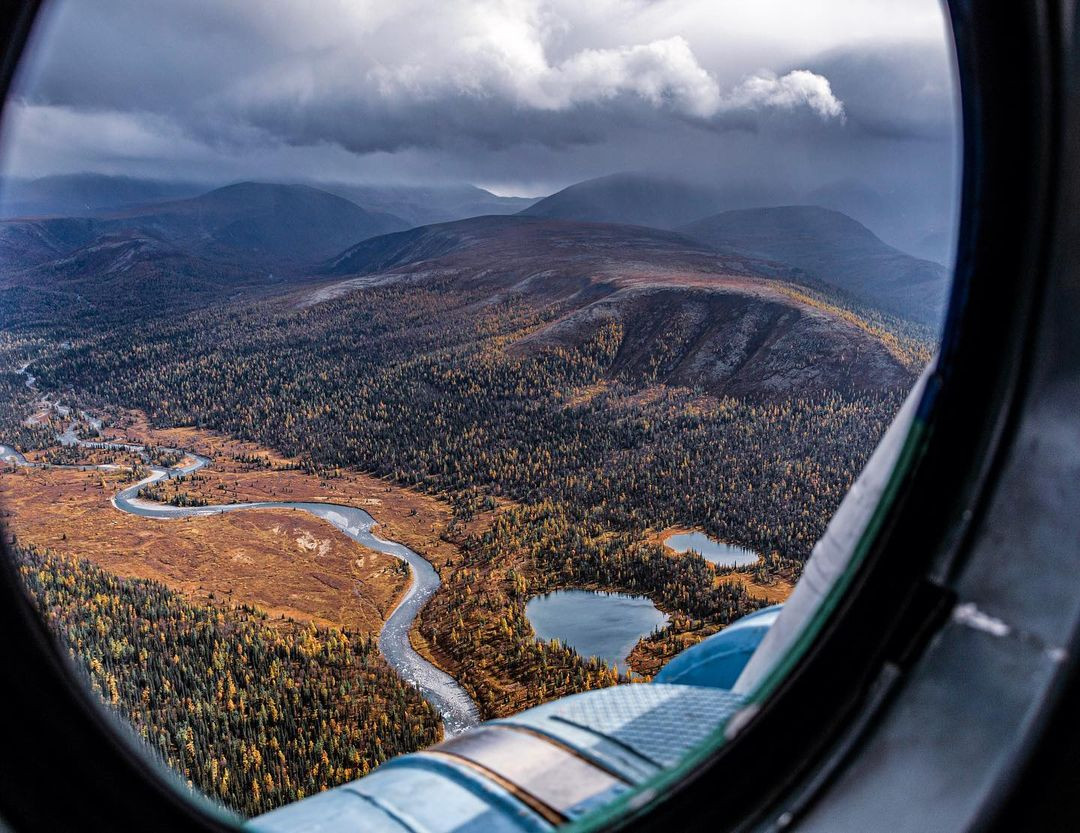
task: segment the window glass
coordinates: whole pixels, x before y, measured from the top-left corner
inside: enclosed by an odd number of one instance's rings
[[[0,493],[4,538],[34,601],[83,680],[188,787],[251,817],[365,776],[389,759],[571,694],[651,682],[726,693],[797,580],[813,547],[937,347],[951,278],[958,181],[956,95],[947,22],[933,0],[814,2],[463,0],[389,3],[60,0],[46,4],[3,118],[0,201]],[[666,767],[714,726],[699,733],[642,757]],[[727,633],[727,649],[702,653],[704,639]]]

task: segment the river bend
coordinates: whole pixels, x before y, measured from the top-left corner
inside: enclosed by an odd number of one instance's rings
[[[368,548],[400,559],[410,564],[412,580],[408,589],[381,629],[378,642],[381,653],[402,679],[415,686],[441,716],[446,736],[457,734],[478,723],[480,718],[476,704],[456,680],[417,653],[410,643],[409,632],[421,609],[440,586],[440,578],[430,563],[416,552],[399,543],[382,539],[372,532],[377,522],[367,511],[354,507],[328,503],[263,501],[196,507],[178,507],[140,499],[137,494],[142,487],[173,477],[188,475],[210,464],[210,459],[181,449],[164,449],[190,457],[194,462],[171,468],[148,466],[150,475],[114,495],[110,501],[117,510],[152,520],[168,520],[256,509],[289,509],[306,512],[328,522],[347,536]],[[124,449],[140,453],[145,451],[144,446],[91,442],[78,439],[70,426],[60,438],[67,444],[75,443],[87,447]],[[46,465],[32,462],[11,446],[0,444],[0,459],[19,466],[42,467]],[[86,466],[52,466],[58,468],[114,470],[121,467],[112,465]]]

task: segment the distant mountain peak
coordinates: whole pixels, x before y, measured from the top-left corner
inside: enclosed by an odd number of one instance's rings
[[[885,243],[863,224],[839,211],[814,205],[790,205],[723,211],[680,227],[679,231],[718,250],[787,263],[824,284],[835,288],[857,301],[923,324],[935,326],[941,321],[949,280],[948,271],[939,264],[913,257]]]
[[[119,209],[194,196],[206,191],[208,186],[202,183],[167,181],[97,173],[76,173],[51,175],[34,179],[5,178],[0,185],[0,215],[5,218],[20,217],[66,217]]]
[[[514,214],[535,203],[536,199],[498,196],[473,184],[439,184],[423,186],[416,185],[368,184],[361,185],[323,184],[324,189],[372,210],[384,211],[404,219],[411,225],[419,226],[483,216]]]
[[[716,211],[722,202],[717,190],[659,174],[620,172],[577,183],[541,200],[523,211],[522,215],[558,219],[603,222],[671,229]]]
[[[276,271],[303,270],[364,239],[408,228],[409,223],[393,215],[365,209],[346,199],[307,185],[251,182],[239,182],[183,199],[92,214],[84,217],[10,221],[0,226],[0,251],[9,252],[8,268],[25,268],[117,235],[140,236],[156,239],[175,250],[205,260]]]

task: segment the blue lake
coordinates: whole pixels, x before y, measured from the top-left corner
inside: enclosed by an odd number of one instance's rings
[[[561,590],[533,598],[526,604],[526,615],[540,640],[557,639],[575,649],[582,655],[599,657],[622,672],[626,670],[626,659],[639,639],[666,625],[669,618],[646,597],[584,590]]]
[[[664,539],[665,546],[677,552],[682,553],[692,550],[702,555],[706,560],[718,565],[729,566],[742,566],[754,564],[758,561],[758,554],[748,549],[731,545],[712,539],[703,533],[696,531],[692,532],[675,534]]]

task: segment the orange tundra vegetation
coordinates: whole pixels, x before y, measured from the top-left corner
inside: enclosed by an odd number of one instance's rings
[[[4,525],[20,544],[42,548],[61,555],[84,557],[119,576],[159,580],[193,600],[221,599],[257,606],[273,616],[344,627],[357,634],[376,634],[410,581],[397,559],[365,548],[326,523],[303,512],[284,509],[266,509],[173,520],[156,520],[131,516],[112,507],[109,499],[133,479],[130,471],[109,472],[5,467],[0,473],[0,497]],[[308,474],[294,467],[295,463],[255,446],[196,429],[151,430],[138,415],[127,415],[120,428],[106,429],[106,439],[190,449],[211,457],[213,465],[174,487],[216,503],[273,499],[343,503],[368,509],[380,523],[380,534],[411,546],[438,566],[457,552],[454,544],[441,538],[450,519],[450,508],[438,500],[360,473]],[[77,449],[78,456],[65,455],[64,463],[120,462],[118,455],[93,449]],[[30,455],[48,460],[54,448]]]

